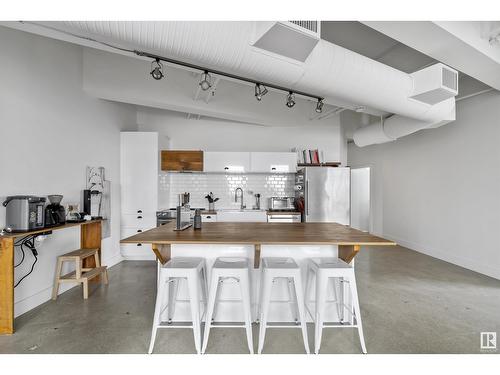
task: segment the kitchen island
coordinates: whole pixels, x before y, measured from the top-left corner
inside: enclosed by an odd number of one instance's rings
[[[183,231],[174,231],[174,222],[143,232],[122,240],[122,244],[151,244],[154,252],[159,263],[164,264],[173,256],[191,256],[202,257],[207,260],[207,267],[210,281],[210,269],[216,257],[222,256],[237,257],[245,257],[253,259],[254,269],[252,276],[252,297],[255,307],[258,297],[260,260],[262,256],[293,257],[301,267],[304,281],[306,276],[305,264],[308,258],[317,257],[339,257],[350,264],[363,246],[393,246],[397,243],[336,223],[257,223],[212,222],[203,224],[202,230],[195,230],[191,227]],[[239,306],[233,303],[239,296],[238,286],[228,284],[221,295],[221,302],[217,317],[217,321],[241,321],[242,317]],[[281,283],[273,295],[274,301],[287,302],[289,298],[287,283]],[[293,317],[282,308],[276,308],[269,315],[276,321],[293,321]],[[176,315],[189,320],[189,308],[176,310]],[[180,288],[179,298],[188,296],[186,288]],[[335,320],[336,308],[329,312],[330,320]]]

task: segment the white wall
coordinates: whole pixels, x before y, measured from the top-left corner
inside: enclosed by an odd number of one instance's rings
[[[352,144],[349,146],[348,161],[351,166],[372,166],[372,214],[374,227],[373,231],[415,250],[500,279],[500,246],[498,242],[500,222],[500,94],[496,91],[459,102],[457,106],[457,120],[437,129],[422,131],[388,144],[359,148]]]
[[[159,133],[160,149],[199,149],[207,151],[290,151],[293,147],[308,148],[318,148],[324,150],[325,160],[330,161],[339,161],[345,165],[346,161],[345,143],[338,116],[330,118],[320,125],[311,123],[304,126],[278,127],[270,127],[254,125],[203,117],[199,120],[187,118],[186,114],[177,112],[148,109],[139,109],[137,117],[139,131],[155,131]]]
[[[103,264],[111,265],[121,260],[118,240],[120,231],[119,162],[119,132],[123,129],[135,129],[136,113],[134,107],[91,98],[82,91],[82,48],[76,46],[1,27],[0,36],[2,48],[0,64],[0,198],[17,194],[29,194],[45,196],[49,194],[64,194],[63,202],[80,202],[80,191],[85,187],[85,166],[103,166],[106,170],[106,178],[112,181],[111,192],[111,237],[103,240]],[[51,291],[57,255],[79,248],[79,230],[74,228],[54,232],[39,248],[39,260],[33,273],[15,289],[15,312],[16,316],[49,299]],[[33,259],[31,254],[27,254],[24,264],[16,269],[15,276],[16,281],[28,271]],[[5,210],[2,205],[0,209],[0,229],[5,226]]]

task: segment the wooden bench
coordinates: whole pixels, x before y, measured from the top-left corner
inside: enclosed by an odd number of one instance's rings
[[[81,283],[83,284],[83,298],[88,299],[88,281],[97,276],[102,274],[103,280],[105,284],[108,284],[107,266],[101,266],[99,258],[98,249],[79,249],[60,256],[58,256],[55,279],[52,296],[53,301],[57,299],[59,287],[60,283],[66,282]],[[64,262],[75,262],[75,271],[69,273],[61,276],[62,267]],[[95,263],[95,268],[83,268],[83,260],[94,255]]]

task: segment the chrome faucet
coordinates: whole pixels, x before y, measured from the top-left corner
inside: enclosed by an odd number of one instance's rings
[[[244,206],[243,189],[240,187],[239,187],[235,189],[235,202],[238,202],[238,190],[241,194],[240,193],[241,200],[241,204],[240,209],[242,210],[246,208],[245,204]]]

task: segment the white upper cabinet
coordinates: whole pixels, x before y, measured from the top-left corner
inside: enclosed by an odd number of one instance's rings
[[[203,152],[204,164],[203,172],[215,172],[224,173],[224,172],[231,173],[241,173],[250,172],[250,152]]]
[[[293,152],[203,152],[204,164],[203,172],[236,173],[295,173],[297,168],[297,155]]]
[[[295,173],[297,168],[297,155],[293,152],[252,152],[250,156],[251,162],[250,161],[251,172],[272,173]]]
[[[121,132],[121,167],[120,171],[121,187],[121,206],[122,214],[144,214],[153,213],[157,210],[158,184],[158,134],[153,132]]]

